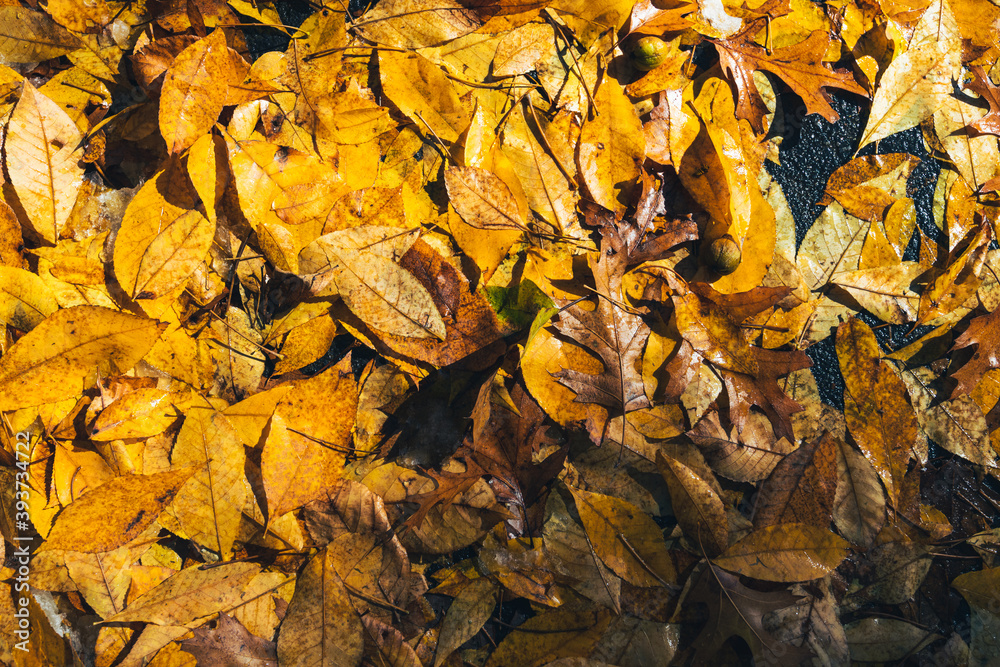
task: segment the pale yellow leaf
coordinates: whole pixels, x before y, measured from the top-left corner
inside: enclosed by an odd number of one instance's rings
[[[50,244],[54,244],[64,230],[82,184],[83,166],[80,161],[83,155],[83,136],[75,123],[59,105],[39,92],[26,80],[19,100],[10,119],[5,146],[8,174],[27,217],[26,221],[35,233]]]

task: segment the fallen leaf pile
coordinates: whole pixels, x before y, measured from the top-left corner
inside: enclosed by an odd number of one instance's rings
[[[1000,651],[1000,251],[996,245],[1000,200],[1000,6],[988,0],[638,0],[382,0],[367,7],[315,2],[301,26],[286,25],[279,2],[239,0],[3,0],[0,4],[0,234],[1,588],[2,663],[107,667],[217,665],[457,667],[711,665],[988,664]],[[774,172],[789,126],[810,113],[836,124],[844,98],[862,106],[862,138],[825,184],[818,217],[798,226]],[[919,216],[910,177],[923,159],[940,164],[931,209]],[[810,365],[821,356],[842,379],[842,394],[824,402]],[[904,130],[923,138],[927,155],[884,151],[881,144]],[[266,32],[288,48],[251,53],[247,35]],[[15,648],[16,611],[28,609],[31,640]],[[22,587],[18,549],[30,544],[30,592]]]

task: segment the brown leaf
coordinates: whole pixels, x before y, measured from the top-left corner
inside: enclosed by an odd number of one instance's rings
[[[704,551],[706,556],[712,557],[724,551],[728,546],[728,523],[723,502],[714,489],[693,470],[679,461],[657,452],[657,465],[670,491],[671,503],[679,524],[687,536]]]
[[[755,508],[754,525],[758,528],[779,524],[796,523],[808,524],[822,528],[828,527],[832,518],[832,510],[837,483],[837,447],[834,438],[827,434],[803,444],[797,449],[784,457],[764,483]]]
[[[778,664],[783,661],[799,664],[810,655],[810,651],[780,641],[765,629],[763,620],[766,615],[791,606],[799,599],[785,590],[765,592],[750,589],[742,584],[739,577],[709,565],[704,568],[692,588],[691,601],[707,604],[709,616],[695,643],[694,664],[713,665],[717,653],[732,636],[740,637],[749,645],[759,663],[772,661]]]
[[[991,313],[973,318],[968,327],[954,342],[949,354],[954,355],[957,351],[976,346],[971,358],[964,361],[950,376],[957,383],[950,393],[952,398],[969,394],[979,382],[985,372],[991,369],[1000,368],[1000,308]]]
[[[179,642],[184,650],[194,656],[198,661],[198,665],[209,667],[277,667],[277,655],[275,642],[265,640],[252,634],[237,620],[223,612],[219,616],[213,629],[206,625],[194,630],[192,638]]]
[[[803,101],[808,113],[819,113],[829,122],[834,123],[840,118],[830,104],[830,97],[824,88],[835,88],[866,96],[866,91],[855,82],[852,74],[827,69],[822,62],[831,38],[826,31],[817,30],[799,44],[776,49],[771,53],[752,42],[753,30],[747,30],[729,39],[714,41],[719,53],[721,65],[733,81],[738,93],[737,118],[749,120],[756,133],[764,132],[763,118],[767,110],[752,78],[753,71],[760,70],[771,72],[783,80]]]
[[[1000,88],[993,84],[980,65],[969,67],[975,78],[967,84],[966,88],[978,94],[989,104],[990,110],[985,116],[967,126],[978,134],[991,134],[1000,136]]]
[[[334,553],[331,545],[317,553],[300,572],[296,583],[295,592],[283,621],[277,643],[278,664],[301,667],[319,667],[326,664],[335,667],[358,667],[364,652],[364,631],[362,622],[351,603],[351,598],[334,566]]]

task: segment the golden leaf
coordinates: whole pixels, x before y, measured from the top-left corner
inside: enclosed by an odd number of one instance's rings
[[[471,112],[461,100],[455,86],[440,68],[418,54],[392,51],[380,50],[378,55],[380,76],[385,94],[399,109],[415,123],[419,132],[426,132],[449,145],[457,141],[461,133],[468,127],[471,120]]]
[[[178,467],[191,467],[196,470],[190,481],[174,498],[169,510],[177,519],[186,536],[197,543],[216,552],[223,560],[229,559],[246,500],[247,488],[244,478],[245,452],[237,433],[223,414],[214,410],[193,406],[187,413],[171,454],[171,465]]]
[[[661,531],[652,518],[634,505],[619,498],[569,487],[594,550],[609,568],[624,579],[637,586],[657,586],[668,585],[676,580],[676,571]]]
[[[713,563],[725,569],[767,581],[785,582],[804,581],[820,578],[838,566],[847,555],[849,545],[846,541],[827,530],[810,525],[793,523],[769,526],[751,533],[732,546],[722,555],[712,559]]]
[[[61,56],[79,48],[79,40],[72,34],[56,23],[46,14],[29,10],[23,7],[7,5],[0,8],[0,50],[7,62],[20,63],[40,62]]]
[[[640,169],[646,150],[642,124],[632,104],[615,82],[606,81],[597,91],[594,97],[597,115],[582,126],[577,155],[580,174],[593,200],[620,216],[632,201],[640,174]]]
[[[110,551],[132,540],[149,526],[195,471],[191,468],[148,475],[129,475],[114,478],[70,504],[59,516],[41,549],[46,550],[62,549],[87,553],[96,553]]]
[[[199,198],[187,175],[175,162],[142,186],[127,208],[115,243],[114,262],[115,273],[123,288],[133,298],[150,299],[166,295],[186,281],[204,260],[215,234],[215,224],[194,208]]]
[[[181,416],[172,403],[179,398],[159,389],[143,388],[117,399],[100,413],[92,428],[91,438],[96,441],[108,441],[117,439],[150,437],[161,433]]]
[[[166,72],[159,103],[159,128],[170,153],[177,154],[190,146],[213,127],[225,103],[228,87],[224,82],[228,80],[228,72],[231,65],[225,35],[221,29],[217,29],[209,36],[185,48],[176,58]]]
[[[166,326],[153,320],[94,306],[78,306],[57,311],[20,339],[0,359],[0,410],[8,410],[54,402],[77,395],[96,382],[99,374],[106,376],[131,369],[149,350]]]
[[[399,265],[398,261],[416,240],[415,235],[393,228],[374,226],[363,226],[324,235],[305,248],[300,255],[300,270],[307,273],[332,271],[338,292],[348,306],[362,321],[378,330],[398,336],[424,338],[434,336],[444,341],[446,334],[445,323],[430,293],[414,276]]]
[[[239,603],[244,589],[260,570],[259,564],[245,562],[219,563],[216,567],[203,569],[196,565],[180,571],[132,602],[126,609],[106,620],[114,622],[125,622],[142,621],[162,626],[181,625],[221,611],[227,610]]]
[[[445,172],[445,180],[452,205],[469,225],[478,229],[497,230],[521,230],[525,229],[516,201],[505,183],[489,171],[475,167],[450,167]]]
[[[442,622],[440,635],[435,656],[434,667],[440,667],[451,654],[480,630],[492,614],[496,604],[498,585],[489,578],[481,577],[473,580],[456,596]]]
[[[20,268],[0,266],[0,322],[25,332],[29,331],[55,312],[58,307],[53,295],[44,281],[34,273]]]
[[[64,230],[82,184],[83,168],[80,162],[83,155],[82,134],[77,126],[61,107],[35,89],[30,82],[25,81],[20,99],[10,119],[5,146],[7,169],[32,231],[50,244],[54,244]]]

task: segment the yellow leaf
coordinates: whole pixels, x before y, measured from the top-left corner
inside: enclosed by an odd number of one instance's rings
[[[448,42],[476,30],[481,24],[477,14],[457,0],[436,0],[431,12],[422,0],[387,0],[378,4],[364,15],[360,25],[364,34],[376,44],[405,49],[418,48]]]
[[[382,85],[386,95],[398,108],[416,124],[417,131],[423,133],[427,132],[449,145],[457,141],[462,132],[469,126],[471,119],[470,110],[461,100],[455,86],[441,69],[419,54],[379,50],[379,69]]]
[[[504,77],[527,73],[535,69],[536,62],[543,60],[544,56],[555,49],[555,37],[553,27],[547,23],[530,23],[503,34],[497,47],[493,60],[492,74],[496,77]]]
[[[33,231],[50,244],[55,244],[69,219],[82,183],[83,169],[80,160],[83,154],[82,140],[83,136],[77,126],[61,107],[35,89],[29,82],[25,80],[21,96],[11,116],[5,144],[8,174]]]
[[[970,395],[964,394],[953,400],[940,400],[932,386],[937,375],[928,368],[917,368],[903,372],[903,380],[915,407],[920,426],[927,435],[943,448],[978,465],[993,469],[998,465],[997,454],[992,447],[988,432],[987,422],[982,410]]]
[[[131,564],[136,554],[126,545],[108,553],[90,553],[66,552],[65,565],[80,594],[102,619],[110,617],[122,610],[131,581]]]
[[[175,162],[144,184],[126,210],[119,233],[115,241],[114,264],[115,273],[123,288],[133,298],[150,299],[166,295],[184,283],[204,260],[215,234],[215,225],[193,207],[199,198],[187,175]]]
[[[326,489],[342,472],[346,455],[350,452],[351,437],[357,406],[357,388],[343,362],[308,380],[299,383],[281,398],[271,419],[270,429],[261,458],[262,475],[268,503],[268,518],[273,519],[316,498],[322,497]]]
[[[36,63],[58,57],[79,48],[79,40],[71,33],[52,21],[48,15],[21,7],[7,5],[0,8],[0,49],[6,62],[19,63]]]
[[[0,266],[0,322],[25,332],[29,331],[55,312],[58,307],[53,295],[44,281],[32,272],[19,268]]]
[[[361,621],[352,604],[352,600],[334,566],[333,546],[328,546],[315,555],[298,575],[295,592],[281,626],[277,647],[280,664],[289,667],[356,667],[360,664],[364,649],[365,639]]]
[[[513,170],[520,182],[527,197],[530,207],[559,232],[563,233],[577,224],[576,204],[578,196],[564,169],[576,167],[574,161],[557,163],[548,150],[540,141],[526,118],[522,105],[518,105],[508,118],[503,134],[503,153],[509,160]]]
[[[204,569],[196,565],[187,568],[172,576],[134,601],[123,611],[107,620],[113,622],[127,622],[142,621],[162,626],[182,625],[212,614],[229,609],[239,603],[244,589],[261,569],[257,563],[234,562],[220,564],[215,567]]]
[[[843,288],[864,308],[885,322],[900,324],[916,320],[920,295],[910,289],[914,282],[927,269],[916,262],[900,262],[895,264],[866,269],[836,273],[831,276],[830,282]]]
[[[337,201],[347,190],[336,171],[314,156],[275,144],[259,141],[235,141],[227,135],[226,139],[231,168],[243,213],[251,223],[262,223],[271,210],[287,223],[296,224],[324,220]]]
[[[727,570],[766,581],[785,582],[805,581],[820,578],[838,566],[847,555],[849,545],[846,541],[827,530],[805,524],[791,523],[774,525],[754,531],[729,548],[726,552],[711,561],[715,564]]]
[[[245,447],[254,448],[258,446],[262,434],[278,403],[294,386],[290,384],[283,384],[255,394],[225,409],[224,414],[237,431]]]
[[[57,311],[14,344],[0,360],[0,411],[50,403],[78,395],[97,381],[98,375],[106,377],[131,369],[151,347],[166,326],[149,319],[94,306],[79,306]]]
[[[187,537],[219,554],[223,560],[229,559],[246,500],[247,490],[244,474],[245,452],[237,432],[222,413],[209,409],[194,407],[188,411],[171,454],[171,464],[175,467],[194,467],[195,473],[190,481],[174,498],[170,510],[176,517]]]
[[[193,473],[193,468],[148,475],[128,475],[115,478],[91,491],[66,507],[58,517],[41,549],[52,550],[60,549],[90,553],[106,552],[125,544],[140,534],[153,522]]]
[[[645,157],[645,141],[642,124],[631,102],[615,81],[607,80],[600,86],[594,98],[597,114],[582,126],[577,156],[580,174],[593,200],[620,216],[627,206],[631,204],[640,173],[640,166]]]
[[[170,400],[178,397],[158,389],[143,388],[126,395],[116,400],[100,413],[92,428],[91,438],[96,441],[108,441],[118,439],[150,437],[161,433],[181,415]]]
[[[435,656],[434,667],[440,667],[451,654],[463,644],[477,634],[492,614],[496,605],[497,585],[489,578],[481,577],[469,583],[454,599],[442,623]]]
[[[396,263],[416,240],[416,236],[391,227],[363,226],[324,235],[305,248],[300,255],[300,269],[307,274],[328,270],[332,272],[340,295],[351,310],[369,326],[389,334],[419,338],[436,337],[442,340],[446,338],[445,323],[430,293],[413,275]]]
[[[159,129],[171,154],[179,153],[190,146],[214,125],[226,101],[228,73],[231,66],[224,33],[221,29],[216,29],[212,34],[184,49],[173,62],[167,71],[163,84],[159,104]]]
[[[924,12],[915,28],[907,50],[893,61],[882,75],[874,96],[868,121],[859,145],[863,147],[869,143],[915,126],[938,110],[952,93],[952,81],[959,76],[962,50],[960,33],[951,9],[947,0],[934,0]]]
[[[657,452],[657,465],[668,487],[675,516],[686,536],[710,557],[723,552],[728,545],[728,522],[722,500],[712,487],[691,468],[661,452]]]
[[[526,230],[515,199],[506,184],[495,175],[488,171],[477,167],[451,167],[445,171],[445,180],[451,203],[467,224],[479,229],[500,230]]]
[[[604,563],[614,572],[634,585],[650,587],[674,583],[677,575],[661,530],[650,516],[631,503],[614,497],[569,487],[594,550]]]
[[[531,618],[513,630],[500,644],[486,662],[486,667],[505,667],[509,665],[517,665],[521,667],[541,667],[564,657],[574,657],[590,655],[607,630],[612,617],[606,609],[584,610],[558,609],[547,611]]]
[[[216,220],[216,206],[221,198],[229,178],[224,144],[218,136],[207,134],[202,136],[192,145],[185,162],[185,166],[194,189],[198,194],[208,218],[214,224]]]

